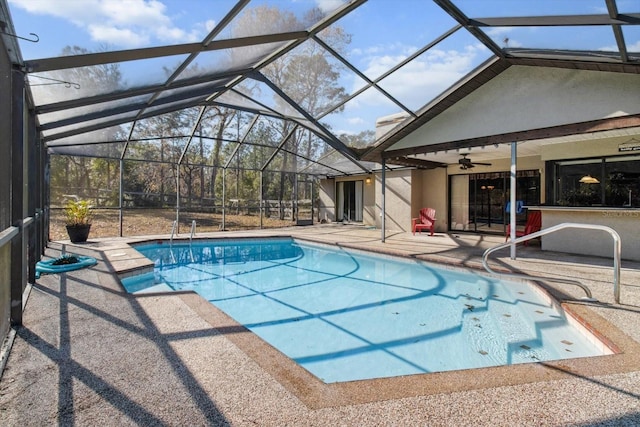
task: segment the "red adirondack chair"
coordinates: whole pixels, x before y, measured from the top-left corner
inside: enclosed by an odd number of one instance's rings
[[[416,230],[420,232],[424,229],[430,229],[430,236],[433,236],[434,232],[435,222],[436,221],[435,217],[436,213],[435,209],[431,208],[422,208],[418,218],[412,218],[412,233],[415,235]]]
[[[527,219],[524,230],[516,230],[516,238],[524,236],[541,230],[541,211],[530,211],[528,214]],[[509,239],[510,235],[510,223],[507,227],[505,242]],[[528,241],[524,242],[525,246],[528,245]]]

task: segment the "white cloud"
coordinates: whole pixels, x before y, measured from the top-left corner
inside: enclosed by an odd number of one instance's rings
[[[156,44],[193,42],[202,39],[197,28],[187,30],[179,28],[173,24],[171,17],[167,13],[167,8],[165,4],[157,0],[9,0],[12,5],[23,9],[32,14],[48,15],[64,19],[85,30],[94,42],[107,44],[124,48],[134,48],[153,44],[155,39]]]
[[[165,15],[166,7],[163,3],[155,0],[104,0],[99,3],[101,15],[107,18],[109,22],[117,25],[136,26],[143,25],[147,27],[152,27],[156,26],[163,27],[170,25],[170,18]]]
[[[412,108],[418,108],[425,104],[465,75],[473,68],[477,54],[487,49],[482,46],[476,45],[470,45],[462,50],[443,50],[435,48],[415,59],[380,82],[381,87],[401,102]],[[371,57],[364,73],[369,76],[378,76],[385,72],[405,58],[405,55],[385,55],[377,57]],[[379,105],[390,102],[377,91],[368,91],[356,99],[358,106],[371,106]]]
[[[344,2],[343,0],[317,0],[316,2],[319,9],[325,14],[331,12],[341,6]]]
[[[95,19],[95,13],[99,5],[97,0],[78,1],[70,0],[49,1],[47,0],[9,0],[9,3],[33,14],[48,15],[66,19],[77,24],[83,21],[83,19]]]
[[[109,45],[122,46],[140,46],[147,45],[149,41],[148,35],[140,34],[128,29],[122,29],[111,26],[89,24],[87,30],[93,40],[100,41],[108,41]]]
[[[639,40],[634,43],[632,43],[628,41],[626,43],[627,48],[627,52],[634,53],[640,52],[640,40]],[[618,52],[619,49],[617,45],[611,45],[607,46],[602,46],[598,48],[596,49],[600,51],[611,52]]]
[[[360,125],[366,123],[366,121],[360,117],[352,117],[347,119],[347,122],[352,125]]]
[[[204,28],[208,31],[206,32],[211,32],[215,27],[216,26],[216,22],[213,20],[207,20],[204,24]]]

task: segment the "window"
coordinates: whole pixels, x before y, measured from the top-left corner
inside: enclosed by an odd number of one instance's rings
[[[640,156],[622,156],[603,158],[552,162],[553,169],[553,204],[561,206],[596,206],[619,207],[631,207],[640,205]]]

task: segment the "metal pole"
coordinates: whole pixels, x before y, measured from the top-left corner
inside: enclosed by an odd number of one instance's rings
[[[119,202],[120,206],[119,211],[119,233],[120,237],[123,237],[123,197],[124,183],[123,185],[124,177],[124,159],[126,155],[128,148],[129,143],[132,138],[133,132],[137,122],[134,121],[129,131],[127,139],[120,155],[120,171],[119,196],[120,200]]]
[[[222,230],[223,232],[226,228],[226,223],[225,225],[226,217],[226,168],[223,168],[222,179]],[[214,190],[214,195],[215,193],[215,188]]]
[[[180,176],[179,169],[180,165],[178,163],[176,166],[176,217],[177,231],[176,229],[177,234],[179,234],[179,230],[180,204]]]
[[[294,221],[298,221],[297,209],[298,201],[298,175],[296,172],[294,175],[294,179],[293,190],[294,194],[292,206],[292,222]]]
[[[386,200],[385,199],[386,185],[385,181],[386,175],[386,171],[385,160],[383,156],[382,161],[381,184],[381,242],[385,243],[385,215],[386,217],[385,208],[385,204]]]
[[[259,188],[260,194],[260,203],[259,201],[260,206],[259,211],[260,209],[260,229],[264,228],[263,227],[263,179],[264,179],[263,175],[263,171],[261,169],[260,174],[260,190]]]
[[[23,303],[23,291],[27,284],[27,270],[26,245],[23,221],[25,217],[24,202],[26,191],[24,185],[27,168],[25,166],[25,125],[24,121],[25,95],[25,75],[21,70],[13,69],[9,78],[11,89],[11,115],[7,117],[4,124],[11,127],[10,153],[4,153],[10,160],[10,182],[8,186],[11,194],[10,206],[2,207],[11,213],[11,225],[18,229],[18,233],[11,239],[10,248],[10,265],[2,266],[10,271],[4,277],[9,277],[9,283],[3,284],[3,290],[8,290],[10,301],[9,313],[4,312],[4,316],[8,317],[12,326],[22,325]]]
[[[516,237],[516,183],[517,185],[516,176],[517,148],[517,142],[511,142],[511,156],[510,179],[510,225],[510,239],[512,243],[510,247],[510,258],[514,261],[516,258],[516,245],[514,241]]]
[[[621,239],[619,235],[615,230],[611,229],[612,230],[604,230],[611,234],[614,240],[613,256],[614,260],[614,299],[616,303],[620,304],[620,289],[621,257]]]
[[[124,162],[121,157],[119,164],[120,168],[119,179],[119,237],[123,237],[123,192],[124,166]]]

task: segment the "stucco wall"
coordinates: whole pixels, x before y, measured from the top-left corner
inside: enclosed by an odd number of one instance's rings
[[[385,178],[386,187],[385,192],[385,230],[410,231],[412,214],[411,195],[412,171],[409,170],[387,172]],[[381,218],[379,214],[382,206],[381,175],[375,175],[375,203],[377,215],[376,216],[376,227],[381,228]]]
[[[640,113],[640,75],[541,67],[513,66],[466,97],[396,144],[391,148],[399,149],[498,134],[543,128]]]
[[[366,183],[367,175],[361,175],[363,176],[341,177],[333,179],[321,179],[319,187],[320,206],[319,207],[319,221],[336,222],[336,183],[342,181],[363,181],[363,224],[372,226],[376,224],[375,192],[376,184],[376,180],[372,178],[370,183]]]
[[[420,209],[424,207],[434,207],[437,213],[436,232],[447,232],[449,228],[448,219],[448,174],[458,174],[462,172],[457,165],[453,165],[448,168],[440,168],[425,170],[409,170],[386,172],[386,230],[411,231],[411,218],[417,217]],[[364,183],[363,190],[363,225],[381,227],[382,198],[381,189],[381,176],[378,172],[370,184]],[[366,175],[356,177],[342,177],[334,179],[324,179],[320,181],[320,197],[319,220],[325,220],[329,222],[335,222],[336,215],[335,194],[336,182],[341,181],[366,180]],[[539,156],[519,157],[517,167],[522,170],[539,169],[541,173],[541,182],[544,182],[544,163]],[[497,159],[492,161],[492,166],[475,168],[467,173],[483,173],[497,171],[508,171],[510,167],[510,159]],[[544,202],[544,192],[542,194],[542,202]]]
[[[377,181],[372,175],[371,178],[371,182],[367,183],[366,178],[363,187],[363,225],[374,226],[376,225],[377,213],[375,200],[376,194],[375,188],[378,186]],[[379,211],[378,214],[379,217]]]
[[[545,229],[561,223],[576,223],[605,225],[612,228],[620,235],[621,243],[621,254],[623,259],[640,261],[640,229],[637,225],[640,221],[640,209],[588,209],[582,210],[578,207],[574,210],[568,209],[542,209],[542,228]],[[613,239],[607,232],[599,230],[577,229],[565,229],[541,237],[543,251],[547,250],[613,258]]]
[[[335,222],[336,215],[335,204],[335,179],[321,179],[319,183],[319,198],[318,221]]]
[[[618,148],[620,144],[630,141],[633,138],[627,134],[626,136],[614,137],[609,138],[571,141],[559,144],[550,144],[541,146],[541,157],[543,161],[550,160],[570,159],[590,157],[610,156],[624,154],[639,154],[636,152],[629,152],[625,153],[619,152]],[[637,141],[640,138],[635,137]]]
[[[448,186],[447,171],[444,167],[435,169],[421,170],[414,170],[412,180],[413,184],[412,205],[412,217],[418,217],[419,210],[424,207],[430,207],[436,209],[436,232],[446,232],[448,229],[447,196]]]

